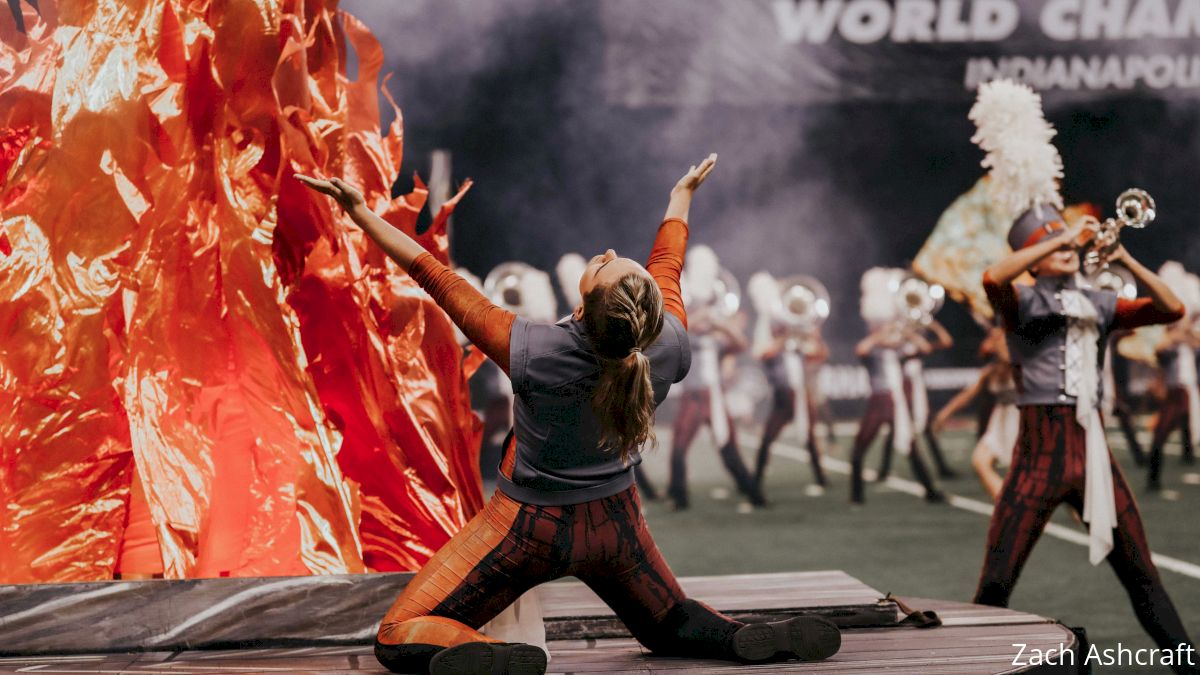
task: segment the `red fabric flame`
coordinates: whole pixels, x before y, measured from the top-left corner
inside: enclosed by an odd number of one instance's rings
[[[425,202],[424,186],[393,200],[389,190],[402,158],[402,118],[380,130],[378,79],[383,50],[366,27],[328,0],[66,0],[25,9],[23,34],[10,14],[0,13],[0,379],[0,490],[7,508],[0,517],[0,583],[109,579],[124,530],[134,471],[142,481],[168,577],[299,574],[416,569],[483,504],[477,462],[480,428],[469,407],[462,354],[448,319],[323,197],[304,189],[291,174],[338,175],[361,187],[373,208],[410,233]],[[460,191],[422,241],[444,260],[447,250],[444,223]],[[358,78],[345,75],[349,50],[358,55]]]

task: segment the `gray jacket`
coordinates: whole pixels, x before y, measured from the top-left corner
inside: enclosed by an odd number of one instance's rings
[[[516,443],[516,459],[511,481],[501,475],[497,486],[507,495],[521,502],[542,505],[576,504],[611,496],[631,487],[633,480],[632,468],[642,461],[637,451],[623,464],[618,453],[599,448],[600,430],[590,403],[599,376],[599,361],[584,332],[582,323],[569,317],[555,324],[541,324],[518,318],[513,323],[510,346],[510,373],[514,394],[514,424]],[[657,406],[664,400],[670,387],[686,377],[692,360],[688,337],[681,320],[667,312],[659,339],[643,352],[651,361],[651,380]]]
[[[1075,405],[1075,397],[1066,393],[1066,344],[1068,321],[1063,313],[1062,290],[1076,287],[1074,277],[1048,277],[1038,279],[1033,287],[1021,286],[1017,294],[1017,325],[1008,327],[1007,340],[1013,363],[1017,368],[1018,405]],[[1079,289],[1097,309],[1099,336],[1097,348],[1098,362],[1094,365],[1098,369],[1102,367],[1107,340],[1115,316],[1117,297],[1115,293],[1090,289]],[[1103,378],[1096,377],[1101,387]],[[1096,400],[1101,400],[1099,390]]]

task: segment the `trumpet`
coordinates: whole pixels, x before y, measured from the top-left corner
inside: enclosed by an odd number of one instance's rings
[[[932,322],[935,314],[943,307],[945,297],[945,289],[937,284],[931,284],[913,275],[908,274],[891,282],[897,318],[908,323],[926,326]]]
[[[1138,230],[1145,227],[1156,218],[1156,205],[1154,200],[1146,191],[1136,188],[1131,188],[1121,193],[1116,200],[1116,217],[1107,219],[1102,222],[1092,216],[1085,216],[1082,220],[1085,226],[1093,232],[1093,236],[1082,248],[1080,252],[1084,276],[1093,277],[1108,267],[1108,259],[1120,244],[1119,238],[1121,230],[1127,226]]]

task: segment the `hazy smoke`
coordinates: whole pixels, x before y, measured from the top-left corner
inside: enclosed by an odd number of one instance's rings
[[[869,266],[907,266],[942,211],[983,174],[966,115],[974,96],[961,85],[967,56],[1064,50],[1029,27],[1041,3],[1022,1],[1022,26],[1010,41],[980,45],[896,44],[851,45],[836,38],[821,46],[783,43],[768,1],[689,0],[407,0],[395,3],[346,0],[342,7],[363,19],[383,41],[393,92],[405,115],[407,167],[427,173],[429,150],[445,147],[452,152],[456,179],[472,177],[477,183],[455,213],[455,261],[481,275],[503,260],[518,259],[550,271],[564,252],[575,251],[589,257],[609,247],[636,259],[645,257],[674,181],[710,151],[720,152],[719,166],[692,206],[692,241],[708,244],[743,282],[760,268],[779,276],[803,272],[823,280],[832,294],[833,314],[828,325],[836,355],[844,360],[864,327],[857,311],[859,277]],[[1172,103],[1160,92],[1069,94],[1051,91],[1043,95],[1065,166],[1065,201],[1096,201],[1108,214],[1119,191],[1136,184],[1156,196],[1161,217],[1149,230],[1128,235],[1129,249],[1155,267],[1169,254],[1192,269],[1200,268],[1200,239],[1191,235],[1191,215],[1200,212],[1200,193],[1193,186],[1200,140],[1200,109],[1191,93]],[[964,311],[952,306],[942,313],[951,330],[969,336],[978,333]],[[1146,41],[1106,42],[1107,51],[1147,49]],[[961,354],[971,354],[972,340],[961,340]]]

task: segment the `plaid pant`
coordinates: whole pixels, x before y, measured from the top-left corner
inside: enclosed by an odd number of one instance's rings
[[[772,403],[763,431],[760,446],[758,450],[755,473],[755,482],[761,486],[769,459],[769,451],[771,446],[786,426],[795,416],[795,390],[788,388],[774,388]],[[809,426],[806,442],[815,481],[818,485],[826,486],[826,479],[821,463],[821,456],[816,437],[815,424],[817,418],[816,409],[810,396],[808,403]]]
[[[1170,387],[1160,409],[1153,435],[1150,458],[1149,484],[1153,487],[1160,485],[1163,448],[1167,440],[1177,429],[1181,431],[1184,457],[1190,457],[1194,455],[1191,439],[1191,431],[1189,415],[1189,394],[1185,387]]]
[[[686,473],[686,456],[695,437],[703,425],[710,424],[711,409],[708,390],[688,390],[681,397],[680,406],[673,427],[668,494],[677,505],[686,507],[689,503]],[[733,479],[739,491],[754,501],[761,501],[761,493],[738,451],[736,429],[733,419],[726,414],[729,439],[718,451],[723,464]]]
[[[895,407],[890,392],[874,392],[867,400],[867,407],[861,420],[852,450],[851,501],[857,503],[864,502],[863,465],[866,453],[881,429],[885,425],[892,425]],[[915,477],[930,494],[936,490],[921,458],[917,441],[914,433],[909,456],[910,467]],[[889,437],[888,446],[885,451],[890,449],[891,441]]]
[[[984,562],[974,603],[1006,607],[1022,568],[1055,508],[1064,501],[1082,514],[1086,463],[1085,431],[1075,420],[1075,408],[1071,406],[1021,406],[1021,434],[991,520]],[[1111,461],[1118,522],[1114,532],[1114,548],[1107,559],[1128,593],[1140,623],[1162,649],[1174,649],[1179,643],[1190,644],[1190,640],[1153,564],[1136,503],[1120,469]]]

